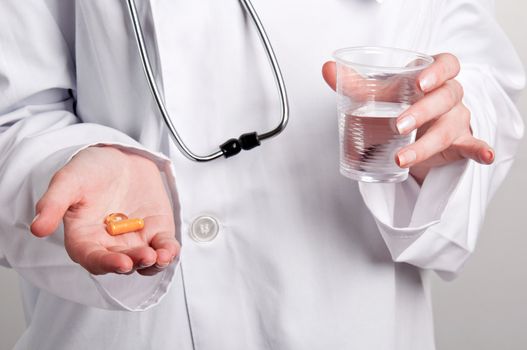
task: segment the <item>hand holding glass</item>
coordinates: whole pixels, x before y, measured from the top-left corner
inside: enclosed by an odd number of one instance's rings
[[[340,170],[343,175],[354,180],[369,182],[400,182],[407,179],[409,170],[400,168],[395,161],[396,151],[415,141],[415,131],[408,135],[401,135],[396,126],[397,117],[411,105],[425,96],[418,83],[419,74],[434,61],[432,57],[406,50],[377,47],[357,47],[338,50],[334,54],[337,64],[337,105],[339,116],[340,158]]]

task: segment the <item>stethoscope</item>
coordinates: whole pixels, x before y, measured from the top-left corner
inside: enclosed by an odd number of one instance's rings
[[[134,0],[127,0],[130,18],[133,28],[147,82],[149,86],[160,113],[168,129],[175,144],[184,156],[191,160],[199,162],[207,162],[222,157],[229,158],[241,152],[241,150],[250,150],[260,145],[262,141],[280,134],[285,128],[288,122],[289,116],[289,106],[287,94],[281,71],[272,47],[262,24],[254,8],[249,0],[240,0],[245,11],[249,13],[258,32],[273,70],[275,80],[279,94],[281,106],[281,120],[278,126],[271,130],[260,134],[256,132],[251,132],[243,134],[238,138],[233,138],[228,140],[219,146],[219,150],[204,156],[197,155],[188,148],[178,133],[167,110],[154,77],[153,71],[146,48],[144,37],[140,21],[139,22],[136,6]]]

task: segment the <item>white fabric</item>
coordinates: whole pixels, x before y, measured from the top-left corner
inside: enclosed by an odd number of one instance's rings
[[[0,207],[0,262],[20,273],[28,327],[15,349],[384,349],[425,350],[434,348],[427,271],[435,270],[447,279],[455,276],[473,251],[486,206],[510,167],[524,125],[511,99],[524,87],[524,73],[515,52],[492,17],[492,2],[472,0],[301,1],[254,0],[281,64],[291,100],[291,122],[284,134],[254,150],[225,161],[197,165],[185,159],[170,142],[147,89],[123,1],[111,0],[43,1],[4,1],[0,5]],[[359,184],[338,174],[338,146],[334,95],[321,79],[320,67],[335,48],[367,44],[394,46],[431,53],[449,51],[461,58],[465,101],[473,113],[473,132],[496,148],[496,163],[489,167],[463,161],[431,171],[421,189],[412,179],[397,185]],[[267,130],[278,122],[279,109],[274,82],[256,32],[236,1],[187,1],[155,0],[137,1],[153,62],[176,125],[192,149],[204,154],[226,139],[250,130]],[[180,262],[158,276],[91,276],[68,258],[64,250],[62,228],[48,239],[36,239],[28,231],[36,202],[43,193],[53,173],[81,149],[97,143],[111,144],[153,158],[162,170],[173,200],[179,239],[183,246]],[[188,228],[197,215],[212,214],[221,223],[218,237],[210,243],[196,243],[188,237]]]

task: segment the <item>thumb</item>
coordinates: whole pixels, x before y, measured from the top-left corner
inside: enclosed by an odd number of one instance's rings
[[[36,215],[30,227],[32,233],[38,237],[45,237],[50,235],[55,232],[69,207],[77,203],[79,195],[78,184],[75,176],[63,168],[56,173],[50,182],[48,189],[36,205]]]
[[[327,84],[334,90],[336,90],[336,63],[331,61],[328,61],[323,65],[322,72],[323,77]]]

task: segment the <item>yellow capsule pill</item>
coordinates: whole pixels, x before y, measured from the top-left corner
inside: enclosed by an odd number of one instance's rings
[[[119,235],[127,233],[139,231],[144,228],[144,219],[131,218],[133,219],[125,219],[114,221],[108,222],[106,229],[109,234],[113,236]]]

